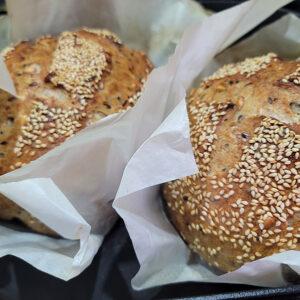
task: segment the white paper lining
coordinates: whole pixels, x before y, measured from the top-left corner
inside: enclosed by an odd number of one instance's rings
[[[127,162],[143,142],[163,123],[157,143],[165,143],[164,137],[174,148],[174,160],[182,159],[182,148],[186,155],[186,175],[195,172],[194,161],[188,135],[188,129],[184,100],[185,96],[184,89],[180,89],[177,100],[173,101],[169,94],[177,94],[177,87],[172,84],[175,72],[172,68],[166,73],[157,69],[152,73],[147,81],[144,94],[133,109],[123,113],[113,115],[93,124],[37,160],[21,168],[0,177],[0,192],[9,197],[62,236],[71,240],[59,240],[31,233],[20,232],[0,226],[0,256],[11,254],[19,257],[41,270],[62,279],[67,280],[79,274],[89,265],[102,242],[104,236],[118,218],[111,205],[121,180],[122,174]],[[48,1],[30,0],[24,2],[17,0],[11,0],[7,2],[11,19],[12,37],[14,41],[26,38],[34,38],[42,34],[57,34],[64,30],[85,26],[96,27],[105,27],[118,33],[123,41],[133,47],[151,52],[154,60],[157,52],[160,61],[165,60],[174,46],[171,39],[163,44],[165,48],[158,47],[160,38],[156,37],[163,30],[167,35],[167,27],[174,39],[192,22],[204,17],[204,13],[200,6],[188,0],[141,1],[99,0],[80,1],[74,0],[59,1],[55,0]],[[14,92],[6,69],[0,58],[0,88]],[[167,8],[180,14],[176,23],[170,16],[167,23],[161,19],[168,16]],[[177,119],[186,121],[176,127]],[[173,118],[164,120],[170,112]],[[187,21],[190,14],[194,16],[191,20]],[[181,99],[181,105],[177,106]],[[179,172],[173,175],[178,176]]]
[[[159,186],[155,186],[155,179],[158,175],[161,182],[175,179],[173,172],[174,167],[169,160],[168,151],[160,151],[159,147],[150,154],[148,150],[153,143],[150,139],[143,144],[128,163],[125,169],[120,187],[113,205],[119,214],[124,220],[129,233],[140,264],[140,270],[132,280],[132,284],[135,289],[141,289],[164,284],[186,281],[200,281],[242,283],[263,286],[282,286],[287,284],[282,275],[281,264],[289,264],[295,271],[299,270],[300,260],[298,251],[290,251],[252,262],[233,272],[218,276],[201,262],[196,254],[190,260],[190,252],[168,221],[164,215],[159,194]],[[243,33],[258,21],[256,17],[262,21],[263,16],[269,15],[278,7],[285,3],[278,1],[252,1],[218,14],[192,26],[186,31],[175,52],[169,64],[177,62],[178,66],[175,81],[178,86],[182,85],[186,88],[190,86],[197,74],[203,70],[212,56],[239,37],[238,32]],[[263,29],[269,34],[270,30],[275,30],[284,34],[294,30],[276,24]],[[223,66],[222,55],[229,59],[230,49],[221,54],[209,65],[210,71],[217,66],[217,62]],[[295,17],[286,17],[278,22],[294,26],[298,21]],[[239,49],[239,45],[243,44],[245,49],[256,42],[250,38],[249,42],[246,41],[232,48]],[[153,162],[150,167],[144,165],[144,158],[147,153],[147,160]],[[177,160],[176,165],[185,165],[184,161]],[[257,33],[262,42],[266,36]],[[186,176],[185,168],[178,178]],[[299,36],[295,30],[296,36],[291,39],[297,41]],[[239,59],[245,58],[244,53],[239,53]],[[272,50],[272,45],[264,47],[268,50]],[[285,35],[284,39],[289,39],[289,35]],[[251,55],[256,55],[254,50]],[[281,43],[278,38],[276,42]],[[140,165],[144,166],[142,171]]]

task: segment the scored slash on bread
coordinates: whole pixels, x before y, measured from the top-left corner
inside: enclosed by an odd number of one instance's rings
[[[201,83],[200,88],[192,90],[187,100],[190,123],[190,133],[195,159],[199,170],[197,174],[164,184],[163,191],[168,216],[188,246],[210,264],[224,271],[233,271],[248,262],[277,253],[292,249],[300,251],[300,109],[300,87],[296,77],[299,72],[300,62],[284,61],[271,53],[265,56],[248,59],[241,63],[225,66]]]
[[[9,47],[2,52],[8,70],[14,82],[18,98],[13,97],[5,92],[0,90],[1,115],[0,122],[0,175],[20,167],[39,157],[64,141],[86,126],[110,114],[123,111],[133,106],[143,90],[146,79],[153,67],[146,54],[136,50],[132,50],[123,45],[118,37],[106,30],[83,28],[73,32],[64,32],[59,37],[43,36],[35,41],[24,41]],[[0,218],[9,219],[17,218],[37,232],[54,235],[54,232],[17,205],[0,194]]]

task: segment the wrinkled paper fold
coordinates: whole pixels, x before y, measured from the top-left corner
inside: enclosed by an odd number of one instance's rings
[[[18,204],[66,239],[55,239],[32,233],[21,232],[0,225],[0,256],[11,254],[19,257],[41,270],[62,279],[67,280],[79,274],[89,265],[100,246],[105,235],[115,222],[117,215],[111,205],[116,194],[126,164],[139,147],[160,125],[164,124],[156,143],[172,143],[187,154],[187,173],[194,173],[194,161],[188,136],[188,126],[183,132],[181,125],[173,130],[173,123],[186,118],[185,105],[176,106],[177,102],[168,99],[169,93],[176,94],[177,87],[172,86],[174,70],[163,74],[156,69],[149,77],[145,87],[145,91],[135,107],[123,113],[111,115],[81,131],[65,142],[36,160],[21,168],[0,177],[0,192]],[[13,41],[29,38],[35,38],[43,34],[58,34],[62,31],[85,26],[106,28],[116,32],[126,45],[149,52],[157,65],[166,60],[174,48],[174,44],[185,28],[195,21],[206,17],[206,13],[200,5],[190,0],[139,1],[135,0],[91,0],[87,1],[67,0],[62,2],[57,0],[50,1],[29,0],[24,3],[18,0],[7,1],[11,25],[11,37]],[[15,94],[11,79],[0,57],[0,88]],[[168,14],[168,8],[177,14],[177,21],[168,16],[168,22],[163,20]],[[170,38],[159,48],[159,41],[170,32]],[[173,119],[165,120],[169,113],[172,113]],[[185,94],[181,91],[180,100],[184,101]],[[191,14],[193,18],[187,18]]]
[[[126,166],[116,198],[113,205],[124,221],[131,237],[136,254],[140,264],[140,269],[132,281],[134,289],[141,289],[171,283],[187,281],[199,281],[241,283],[263,286],[282,286],[287,284],[281,272],[282,264],[289,264],[293,270],[299,271],[300,257],[298,251],[290,251],[278,254],[252,262],[231,273],[216,275],[217,271],[207,267],[197,256],[191,253],[164,215],[158,184],[158,177],[161,183],[186,176],[186,170],[187,163],[184,158],[176,162],[165,147],[163,152],[158,144],[150,138],[136,152]],[[176,49],[174,56],[170,60],[168,65],[177,64],[174,83],[187,89],[200,72],[210,74],[225,63],[239,59],[243,59],[249,55],[254,56],[270,51],[274,45],[282,40],[286,40],[299,46],[299,20],[293,16],[284,17],[276,23],[266,27],[248,39],[217,55],[215,59],[210,60],[216,55],[280,7],[290,1],[249,1],[215,15],[191,26],[184,34]],[[265,37],[275,31],[277,35],[277,39]],[[281,56],[285,50],[283,46],[277,46],[274,51],[281,48]],[[291,50],[287,49],[287,56],[291,58]],[[147,162],[152,160],[152,164],[144,163],[145,156]],[[267,40],[273,42],[269,45],[263,42]],[[182,173],[177,167],[182,165]],[[245,54],[240,49],[247,49]],[[177,94],[170,94],[176,99]],[[154,150],[150,153],[151,144]]]

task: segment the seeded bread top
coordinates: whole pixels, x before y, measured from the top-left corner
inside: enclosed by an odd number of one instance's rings
[[[231,271],[252,260],[290,249],[300,250],[299,240],[300,236],[300,107],[300,89],[297,77],[300,63],[284,61],[272,53],[258,58],[248,59],[241,63],[225,66],[201,83],[199,88],[193,90],[187,100],[190,123],[190,134],[199,173],[195,175],[164,184],[164,194],[167,204],[167,210],[171,220],[190,247],[211,264],[225,271]]]
[[[19,167],[37,158],[86,126],[110,114],[122,111],[133,105],[142,91],[147,76],[153,67],[145,53],[129,49],[123,45],[118,37],[106,30],[100,30],[83,28],[74,32],[64,32],[58,37],[43,36],[36,41],[25,41],[4,50],[2,54],[16,87],[18,98],[12,97],[3,91],[0,91],[0,154],[1,174]]]

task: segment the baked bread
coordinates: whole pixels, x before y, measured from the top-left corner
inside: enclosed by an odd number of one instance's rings
[[[187,99],[187,104],[190,123],[190,136],[199,173],[194,175],[164,184],[163,191],[168,216],[188,246],[210,264],[224,271],[233,271],[248,262],[277,253],[292,249],[300,250],[300,83],[300,62],[285,61],[271,53],[263,56],[249,59],[237,64],[227,65],[202,82],[199,88],[192,90]]]
[[[122,44],[118,37],[106,30],[100,30],[84,28],[73,32],[64,32],[58,37],[43,36],[35,41],[22,41],[15,46],[6,48],[2,53],[9,72],[14,82],[18,98],[13,97],[4,91],[0,91],[0,175],[20,167],[39,157],[90,124],[110,114],[125,110],[134,104],[141,93],[147,76],[153,67],[146,55],[141,52],[129,49]],[[0,218],[10,220],[16,218],[20,220],[37,232],[48,234],[54,234],[51,230],[13,202],[1,195],[0,200]]]

